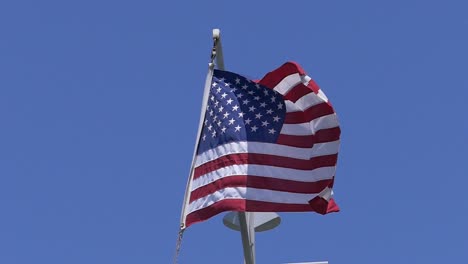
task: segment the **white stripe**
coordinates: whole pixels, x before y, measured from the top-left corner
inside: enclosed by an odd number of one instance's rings
[[[252,188],[240,187],[230,187],[216,191],[212,194],[206,196],[198,199],[189,204],[189,213],[202,209],[222,200],[229,199],[244,199],[256,201],[269,202],[275,203],[296,204],[309,204],[308,202],[318,194],[311,194],[295,193],[276,191]]]
[[[332,114],[323,116],[306,123],[292,124],[283,124],[283,126],[280,133],[288,135],[314,135],[318,131],[322,129],[326,129],[336,127],[339,125],[338,120],[336,114]]]
[[[336,170],[336,166],[317,168],[313,170],[302,170],[279,167],[262,165],[246,164],[238,165],[234,165],[223,167],[203,175],[193,180],[191,188],[191,191],[195,190],[217,180],[231,176],[247,175],[256,176],[265,176],[269,178],[290,180],[304,182],[314,182],[333,178]]]
[[[287,112],[303,111],[313,106],[324,102],[328,102],[328,99],[324,92],[320,89],[319,89],[317,94],[311,90],[311,93],[309,93],[303,96],[294,102],[287,100],[285,102]],[[309,76],[305,75],[301,77],[301,82],[306,86],[308,85],[311,79]]]
[[[295,102],[290,101],[285,99],[285,103],[287,112],[293,112],[302,111],[306,110],[311,107],[319,104],[325,102],[325,101],[316,94],[312,92],[305,95],[300,98]]]
[[[320,89],[319,90],[317,95],[326,102],[328,102],[328,99],[324,92]]]
[[[330,142],[314,144],[312,148],[301,148],[276,144],[274,143],[250,142],[233,142],[221,145],[213,149],[210,149],[196,156],[195,168],[203,164],[223,156],[231,154],[248,153],[253,153],[275,155],[281,154],[282,156],[286,156],[292,158],[308,160],[314,157],[334,154],[338,153],[339,147],[339,140]]]
[[[312,78],[307,75],[303,75],[302,77],[301,75],[302,81],[302,83],[306,86],[308,86],[309,83],[311,79]]]
[[[273,89],[283,95],[284,95],[291,89],[298,84],[302,82],[301,75],[300,77],[299,73],[294,73],[282,79],[281,82],[276,85]]]
[[[193,201],[189,204],[189,213],[193,212],[195,211],[209,206],[216,202],[227,199],[245,199],[246,187],[231,187],[223,189],[222,189],[215,192],[211,194]]]
[[[328,187],[327,187],[321,191],[318,195],[327,201],[329,201],[333,194],[331,189]]]

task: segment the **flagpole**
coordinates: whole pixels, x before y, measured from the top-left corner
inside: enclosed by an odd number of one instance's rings
[[[214,58],[215,54],[212,54],[210,62],[208,66],[208,72],[206,77],[203,97],[200,117],[198,130],[197,135],[195,142],[194,151],[187,184],[182,208],[180,224],[180,232],[182,233],[186,226],[186,218],[188,209],[189,199],[193,175],[194,175],[194,169],[196,154],[198,147],[198,142],[200,138],[203,126],[203,121],[205,118],[207,104],[213,75],[214,65]],[[216,39],[213,46],[213,53],[215,49]]]
[[[246,212],[238,212],[239,223],[240,227],[240,231],[242,240],[244,255],[244,264],[255,264],[255,241],[254,218],[254,213]],[[220,33],[220,29],[213,29],[213,37],[215,45],[215,49],[216,63],[217,68],[221,70],[225,70],[223,52]]]
[[[191,166],[190,168],[189,177],[187,182],[181,214],[179,231],[177,240],[175,253],[173,263],[176,264],[177,262],[182,240],[183,234],[186,228],[186,219],[188,212],[188,207],[190,199],[190,193],[194,171],[196,155],[198,148],[198,142],[200,138],[203,126],[203,120],[205,119],[206,109],[208,101],[214,69],[214,59],[216,55],[216,44],[217,40],[214,39],[210,63],[208,65],[208,72],[206,77],[201,109],[198,131],[197,132]]]

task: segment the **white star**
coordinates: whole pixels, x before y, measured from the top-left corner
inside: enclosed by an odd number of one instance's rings
[[[255,83],[256,88],[259,89],[260,87],[261,86],[257,83],[256,85]]]
[[[281,103],[280,103],[276,106],[278,106],[278,109],[282,109],[283,108],[283,104]]]
[[[260,103],[260,107],[266,107],[266,103],[265,102],[261,102],[263,103]]]
[[[252,132],[256,132],[258,128],[257,126],[253,126],[252,128],[251,126],[251,130]]]
[[[225,133],[226,129],[227,128],[223,126],[221,129],[221,133]]]
[[[206,134],[204,134],[202,138],[203,140],[204,142],[206,138]]]
[[[259,96],[255,96],[254,99],[254,100],[258,100],[256,101],[260,100],[260,97]]]
[[[217,122],[218,128],[220,126],[222,122],[220,121]]]
[[[280,118],[279,116],[275,116],[274,118],[273,116],[274,122],[279,122]]]
[[[228,112],[226,112],[223,114],[224,118],[224,119],[229,118],[227,117],[231,114]]]
[[[225,86],[228,87],[232,84],[229,83],[225,83]]]
[[[269,95],[268,90],[264,90],[264,95],[267,96]]]
[[[239,107],[240,106],[236,105],[232,108],[232,111],[237,111]]]
[[[243,112],[239,112],[238,114],[240,119],[241,118],[243,117],[245,113]]]
[[[249,87],[248,86],[244,84],[241,88],[244,90],[245,90]]]
[[[216,135],[216,131],[213,131],[212,134],[213,139]]]
[[[218,110],[220,112],[222,112],[224,108],[223,106],[220,106]]]
[[[270,129],[268,130],[270,134],[274,134],[276,131],[276,130],[272,128],[273,129]]]
[[[242,98],[244,96],[242,95],[244,94],[241,93],[237,94],[238,99],[239,98]]]
[[[213,121],[216,121],[218,117],[216,114],[213,118]]]
[[[240,83],[240,79],[238,78],[236,78],[235,81],[236,84],[239,84]]]
[[[254,106],[250,106],[252,107],[249,107],[249,111],[253,112],[256,108]]]
[[[267,114],[272,114],[273,112],[273,110],[272,109],[268,109],[267,112]]]
[[[229,125],[232,125],[235,121],[232,117],[229,121]]]
[[[224,76],[223,78],[221,78],[220,77],[219,82],[224,82],[225,80]]]
[[[209,116],[213,116],[213,110],[210,110],[209,114],[211,115]]]
[[[244,99],[246,100],[243,100],[243,104],[246,105],[250,102],[248,99]]]
[[[217,101],[216,100],[214,104],[216,108],[217,105],[218,107],[219,102]]]
[[[230,90],[232,92],[233,92],[237,91],[237,87],[236,89],[235,87]]]
[[[218,93],[222,90],[221,89],[219,86],[216,90],[217,94]]]
[[[212,87],[216,87],[217,85],[217,83],[212,83]]]
[[[241,128],[238,124],[235,128],[235,132],[240,131],[240,127]]]
[[[209,120],[205,119],[204,124],[207,125],[208,121]]]
[[[230,97],[227,101],[227,105],[230,105],[233,101]]]
[[[276,97],[272,96],[271,98],[271,102],[276,102]]]
[[[249,124],[253,121],[249,118],[244,121],[246,123],[244,124],[251,125]]]
[[[214,97],[215,98],[213,94],[210,99],[212,101],[214,101]]]
[[[256,114],[255,117],[256,119],[260,119],[262,116],[262,114],[260,113]]]
[[[248,91],[249,96],[250,95],[253,95],[254,93],[254,91]]]
[[[269,124],[267,120],[266,120],[262,122],[262,126],[268,126],[268,124]]]
[[[211,131],[212,127],[211,123],[208,127],[208,130]]]
[[[221,95],[222,99],[224,99],[227,95],[228,94],[224,93]]]

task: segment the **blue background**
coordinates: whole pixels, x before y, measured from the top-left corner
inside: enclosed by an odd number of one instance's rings
[[[257,263],[277,263],[328,260],[332,263],[465,263],[468,259],[468,204],[467,200],[468,94],[468,4],[464,1],[281,1],[19,1],[0,2],[0,263],[70,263],[171,263],[173,255],[182,201],[195,141],[204,81],[212,43],[211,30],[218,26],[222,31],[226,69],[257,78],[288,60],[296,60],[321,87],[332,101],[341,121],[342,139],[335,190],[342,213],[325,216],[309,213],[283,213],[281,227],[257,236]],[[242,263],[242,252],[239,234],[223,227],[220,216],[188,228],[183,241],[180,263]]]

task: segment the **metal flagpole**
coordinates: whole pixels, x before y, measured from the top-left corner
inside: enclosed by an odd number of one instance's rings
[[[212,76],[213,76],[214,64],[212,60],[209,64],[208,71],[205,83],[204,93],[203,97],[200,117],[199,126],[196,139],[196,143],[199,140],[203,126],[203,121],[205,117],[207,103],[208,101],[209,91],[211,86]],[[190,175],[187,183],[184,200],[182,209],[181,218],[181,224],[180,228],[182,232],[186,228],[185,224],[186,224],[187,209],[189,202],[190,191],[194,172],[194,167],[196,154],[198,145],[195,145],[194,150],[190,171]],[[213,61],[214,56],[213,54],[212,59]]]
[[[241,236],[242,240],[244,255],[244,264],[255,264],[255,243],[254,218],[254,214],[247,212],[238,212],[238,216],[239,220]],[[216,65],[219,70],[224,70],[224,60],[220,33],[220,29],[213,29],[213,38],[215,42],[215,47]]]
[[[186,226],[186,220],[190,195],[192,180],[194,173],[194,167],[196,154],[198,145],[198,141],[200,137],[203,126],[203,121],[205,117],[206,110],[208,99],[213,73],[214,67],[215,49],[216,39],[215,41],[212,54],[210,63],[208,65],[208,72],[206,78],[203,97],[199,124],[193,156],[189,174],[189,178],[187,182],[182,208],[180,224],[178,236],[176,244],[176,249],[173,261],[174,264],[176,264],[178,257],[181,245],[183,234],[185,230]]]

